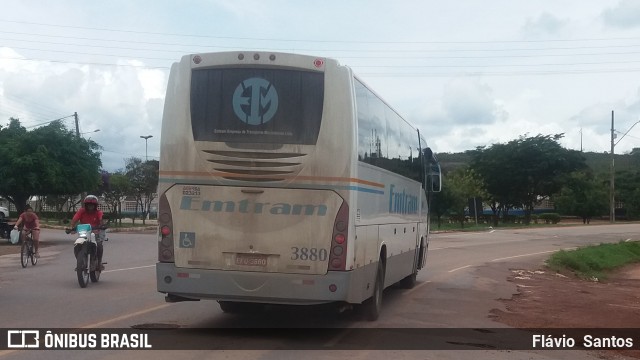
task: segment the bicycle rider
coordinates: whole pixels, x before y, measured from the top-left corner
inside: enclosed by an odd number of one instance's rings
[[[92,228],[92,235],[91,233],[92,240],[95,239],[96,234],[104,223],[103,220],[103,212],[98,209],[98,198],[93,195],[87,195],[83,201],[83,207],[78,210],[72,219],[70,228],[75,230],[75,227],[78,222],[82,224],[90,224]],[[97,255],[98,259],[102,259],[103,251],[102,239],[97,240]],[[103,268],[101,264],[101,271]]]
[[[38,216],[36,215],[31,206],[27,204],[23,213],[19,217],[17,221],[14,226],[14,229],[18,230],[20,225],[23,224],[23,228],[20,237],[24,239],[28,232],[31,232],[34,246],[35,255],[36,259],[40,257],[39,250],[39,245],[40,225]]]

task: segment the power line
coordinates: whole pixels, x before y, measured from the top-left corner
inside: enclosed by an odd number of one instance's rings
[[[10,99],[6,98],[7,102],[3,103],[1,107],[5,110],[2,112],[12,117],[21,119],[21,121],[25,121],[25,117],[28,116],[29,119],[34,119],[34,121],[38,121],[38,117],[41,118],[51,118],[51,115],[46,115],[37,111],[34,111],[30,109],[22,107],[16,104],[12,103]],[[35,114],[37,117],[33,118]]]
[[[477,65],[404,65],[400,66],[396,65],[372,65],[352,66],[359,68],[395,68],[399,67],[406,68],[479,68],[502,67],[517,67],[540,66],[567,66],[590,65],[622,64],[635,63],[640,62],[640,60],[636,61],[622,61],[600,62],[571,63],[553,63],[531,64],[499,64]]]
[[[612,73],[621,73],[640,72],[640,68],[631,68],[627,69],[594,69],[574,70],[552,71],[525,71],[503,72],[475,72],[471,71],[467,72],[431,73],[417,73],[413,72],[409,73],[395,73],[383,72],[367,73],[365,72],[357,74],[361,76],[374,77],[455,77],[459,76],[470,77],[493,76],[514,76],[547,75],[572,75],[589,74]]]
[[[479,64],[457,65],[453,64],[439,65],[407,65],[403,64],[379,65],[352,65],[353,68],[380,69],[400,68],[405,69],[436,68],[457,68],[461,69],[488,68],[568,66],[590,66],[597,65],[630,64],[638,62],[633,60],[621,61],[520,64]],[[551,56],[555,57],[572,56],[637,55],[640,51],[615,53],[561,54],[509,54],[498,56],[493,55],[412,57],[390,56],[343,56],[343,58],[390,59],[414,60],[455,59],[467,60],[474,59],[511,58],[527,58]],[[638,69],[619,69],[591,69],[502,72],[475,72],[471,70],[462,75],[469,76],[495,76],[573,74],[628,72],[636,72]],[[592,39],[562,39],[531,41],[520,41],[502,40],[498,41],[404,42],[398,42],[402,44],[480,44],[503,43],[537,43],[559,41],[599,41],[605,39],[599,38]],[[129,64],[116,64],[100,62],[87,62],[44,59],[3,57],[7,59],[26,61],[42,61],[56,63],[105,66],[120,66],[153,69],[168,69],[168,66],[153,66]],[[84,27],[4,20],[0,21],[33,25],[51,26],[78,29],[147,34],[170,36],[191,36],[187,34],[181,34],[159,33]],[[182,46],[190,46],[184,44],[106,39],[85,37],[58,36],[47,34],[26,34],[32,36],[78,39],[84,40],[139,44]],[[128,55],[117,55],[109,53],[94,53],[53,49],[49,50],[45,49],[19,46],[15,49],[56,53],[92,56],[119,57],[131,57]],[[399,72],[395,73],[387,72],[378,72],[366,74],[373,76],[458,76],[460,73],[419,73]],[[348,50],[313,50],[317,51],[362,53],[366,52],[373,53],[380,52],[384,50],[356,49]],[[424,52],[446,52],[446,50],[400,50],[384,49],[388,52],[398,53],[405,52],[417,53]],[[463,51],[532,51],[529,49],[467,49]],[[136,49],[111,46],[105,48],[147,51],[166,51],[176,52],[180,50]],[[155,57],[141,57],[133,56],[134,60],[147,60],[174,61],[174,59]],[[205,37],[219,39],[239,39],[264,40],[259,38],[224,37],[193,35],[197,37]],[[596,48],[610,48],[607,46],[589,47],[568,47],[556,49]],[[72,46],[95,47],[102,47],[97,45],[66,44]],[[209,48],[229,48],[238,49],[238,46],[229,47],[221,46],[205,46]],[[387,44],[387,42],[370,42],[362,41],[361,44]],[[335,41],[323,40],[322,43],[339,43],[346,42],[341,40]],[[608,38],[605,40],[628,40],[637,38]],[[14,32],[4,32],[24,35],[26,33]],[[626,47],[635,47],[639,45],[631,45]],[[291,39],[284,39],[288,41],[295,41]],[[47,43],[42,41],[33,42]],[[267,39],[274,41],[278,39]]]
[[[29,48],[23,47],[16,47],[12,46],[11,48],[25,50],[37,51],[48,52],[59,53],[72,54],[87,55],[96,56],[119,57],[124,57],[121,55],[110,54],[100,53],[88,53],[62,50],[46,49]],[[136,56],[136,59],[155,60],[171,61],[175,61],[175,58],[158,58],[146,57]]]
[[[27,129],[43,125],[51,123],[57,121],[72,117],[74,116],[73,114],[64,117],[52,120],[38,124],[26,127],[24,128]]]
[[[7,93],[6,92],[3,96],[9,99],[10,101],[23,103],[31,108],[33,107],[37,107],[46,112],[49,113],[46,117],[60,116],[62,112],[57,109],[50,107],[38,102],[32,101],[27,98],[23,97],[18,98]],[[42,98],[40,94],[38,97]]]
[[[312,43],[327,43],[370,44],[492,44],[515,43],[534,43],[557,42],[574,42],[597,41],[632,40],[640,40],[640,37],[628,37],[594,38],[562,39],[535,40],[487,40],[465,41],[375,41],[353,40],[326,40],[304,39],[264,38],[221,36],[216,36],[196,34],[172,33],[155,32],[101,28],[85,27],[69,25],[31,22],[0,19],[0,22],[4,22],[29,25],[38,25],[64,28],[115,32],[129,34],[139,34],[169,36],[189,37],[213,39],[238,40],[265,41],[299,42]]]
[[[345,52],[385,53],[391,51],[404,53],[437,52],[494,52],[517,51],[535,51],[558,50],[595,49],[620,48],[632,48],[639,47],[640,45],[607,45],[603,46],[588,46],[566,47],[526,48],[490,49],[390,49],[387,47],[380,49],[330,49],[305,48],[295,48],[299,51]],[[241,49],[254,50],[256,47],[245,47],[236,45],[232,46],[214,45],[192,44],[164,42],[157,42],[130,40],[109,39],[92,37],[82,37],[36,33],[29,33],[10,31],[0,31],[1,33],[65,39],[95,41],[136,44],[145,45],[161,45],[166,46],[195,47],[211,49]],[[273,47],[269,49],[273,51],[287,51],[292,49],[289,47],[283,48]],[[135,48],[131,50],[164,51],[180,51],[178,50],[169,50],[143,49]],[[100,47],[102,46],[87,44],[67,44],[69,45],[82,46]],[[25,41],[42,42],[42,41],[20,39],[19,41]],[[394,42],[394,44],[402,44],[402,42]],[[63,43],[53,43],[56,44],[67,45]],[[366,45],[366,42],[361,43]],[[387,45],[389,44],[381,43]]]
[[[453,56],[409,56],[405,55],[389,56],[340,56],[344,59],[401,59],[405,60],[410,59],[481,59],[504,58],[557,57],[595,56],[630,55],[639,55],[640,51],[631,51],[629,52],[602,52],[580,53],[552,54],[517,54]],[[125,47],[70,43],[20,39],[2,38],[0,40],[9,41],[16,41],[45,44],[73,46],[86,48],[88,47],[105,49],[159,52],[185,54],[184,50],[160,49],[148,49],[136,47]],[[627,45],[625,46],[576,47],[568,48],[548,48],[526,49],[494,49],[472,50],[415,50],[422,52],[453,52],[457,51],[474,52],[516,51],[565,50],[596,49],[623,48],[629,48],[640,47],[640,45]],[[45,49],[20,47],[4,45],[13,48],[41,51],[52,51],[61,52],[63,51]],[[210,48],[236,48],[238,47],[210,46],[204,46]],[[169,60],[175,60],[175,58],[168,59],[164,58],[146,58],[146,59]],[[405,52],[402,50],[394,50],[391,52],[398,53]],[[81,53],[89,55],[103,55],[96,53]],[[111,54],[107,54],[103,56],[118,56]],[[352,50],[357,53],[362,50]],[[191,45],[194,46],[203,46],[201,45]],[[377,50],[374,52],[383,52]],[[339,51],[337,50],[328,50],[331,51]]]
[[[479,72],[475,71],[461,72],[437,73],[403,73],[379,72],[365,73],[367,72],[357,73],[361,76],[382,77],[444,77],[467,76],[500,76],[531,75],[550,75],[573,74],[587,74],[610,73],[618,73],[639,72],[640,68],[629,68],[627,69],[591,69],[552,71],[525,71],[503,72]],[[151,66],[127,64],[113,64],[89,62],[68,61],[64,61],[44,59],[22,58],[12,58],[0,57],[0,59],[5,59],[25,61],[37,61],[59,63],[65,64],[88,65],[138,68],[149,69],[157,69],[168,70],[170,67],[156,66]],[[401,68],[406,66],[395,66]],[[357,68],[360,66],[351,66]]]
[[[169,66],[148,66],[144,65],[124,64],[114,64],[104,63],[88,62],[68,61],[54,60],[46,59],[22,58],[0,57],[0,59],[14,60],[25,61],[37,61],[57,63],[66,64],[89,65],[103,66],[126,67],[140,68],[151,69],[169,69]]]
[[[535,66],[566,66],[589,65],[623,64],[640,62],[640,60],[635,61],[609,61],[595,62],[573,63],[553,63],[531,64],[501,64],[479,65],[402,65],[403,68],[435,68],[486,67],[512,67]],[[116,57],[123,57],[120,55],[97,53],[88,53],[71,51],[38,49],[22,47],[13,47],[17,49],[70,54],[99,56]],[[397,65],[362,65],[356,67],[365,68],[391,68],[400,67]],[[176,59],[163,58],[138,57],[136,59],[172,61]]]

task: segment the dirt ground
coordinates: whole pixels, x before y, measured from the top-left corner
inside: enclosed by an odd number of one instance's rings
[[[559,274],[548,269],[526,270],[513,270],[508,280],[516,284],[519,292],[510,299],[502,299],[507,311],[493,309],[490,316],[496,321],[518,328],[581,328],[585,329],[600,328],[640,328],[640,263],[622,268],[607,275],[607,279],[598,281],[580,279],[570,273]],[[621,355],[640,359],[640,351],[627,351],[615,352],[610,351],[602,353],[606,358]],[[640,329],[635,340],[640,342]]]
[[[4,255],[13,254],[19,254],[20,252],[20,244],[12,245],[7,239],[1,238],[0,238],[0,256]],[[46,242],[44,242],[44,241],[40,243],[40,248],[44,248],[48,246]]]

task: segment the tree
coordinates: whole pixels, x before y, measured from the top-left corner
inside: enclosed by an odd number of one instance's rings
[[[532,137],[521,137],[506,144],[495,144],[488,148],[481,147],[472,153],[472,168],[482,177],[494,202],[499,203],[506,209],[511,206],[521,206],[525,211],[525,223],[530,223],[531,215],[535,205],[544,199],[556,193],[561,189],[563,177],[574,171],[586,168],[585,161],[581,154],[577,151],[565,149],[557,142],[562,138],[563,134],[539,135]]]
[[[465,215],[465,210],[468,204],[468,199],[474,197],[483,197],[484,193],[484,186],[481,179],[470,169],[458,169],[446,175],[444,187],[446,189],[450,189],[451,205],[449,209],[450,213],[454,214],[460,223],[462,228],[464,227]]]
[[[617,174],[615,179],[616,195],[616,199],[623,202],[627,218],[636,218],[640,217],[640,171],[636,170],[634,171],[624,171]]]
[[[143,224],[145,224],[145,219],[149,212],[151,203],[156,196],[159,172],[159,162],[156,160],[147,161],[143,163],[141,159],[133,157],[127,160],[126,169],[126,176],[128,177],[131,184],[131,193],[136,199],[136,201],[142,210],[142,214]],[[136,208],[136,216],[137,214],[137,206]]]
[[[67,129],[62,122],[56,121],[30,131],[20,125],[20,120],[12,118],[8,126],[0,128],[0,187],[0,196],[4,197],[14,204],[19,212],[23,211],[24,206],[31,196],[40,195],[59,195],[74,194],[95,189],[99,183],[99,170],[101,165],[99,145],[92,141],[76,136],[74,132]]]
[[[506,217],[509,211],[517,202],[513,195],[516,193],[516,185],[511,179],[510,174],[515,172],[517,165],[510,160],[509,147],[505,144],[493,144],[490,148],[479,147],[475,150],[466,152],[471,156],[470,168],[483,180],[487,195],[486,199],[493,213],[493,226],[498,226],[498,220],[502,214]]]
[[[593,216],[606,214],[608,207],[608,187],[607,183],[594,178],[591,173],[583,172],[575,172],[566,177],[565,183],[560,192],[553,197],[556,208],[562,213],[580,216],[583,220],[583,223],[588,224]]]
[[[104,190],[103,195],[112,218],[116,220],[117,218],[121,225],[122,213],[121,204],[125,199],[126,195],[130,193],[132,188],[129,178],[123,172],[116,172],[116,173],[108,175],[107,185]]]
[[[441,226],[441,222],[442,216],[448,214],[453,206],[455,200],[454,195],[451,188],[445,186],[440,192],[432,194],[434,197],[429,211],[437,217],[438,228],[442,227]]]

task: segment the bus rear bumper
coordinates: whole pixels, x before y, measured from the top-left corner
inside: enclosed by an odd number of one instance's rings
[[[334,272],[330,271],[323,275],[246,272],[184,268],[178,268],[172,263],[156,263],[157,288],[159,292],[168,294],[168,298],[189,300],[194,299],[202,299],[281,304],[308,305],[336,302],[359,302],[350,296],[349,286],[352,282],[353,271]]]

